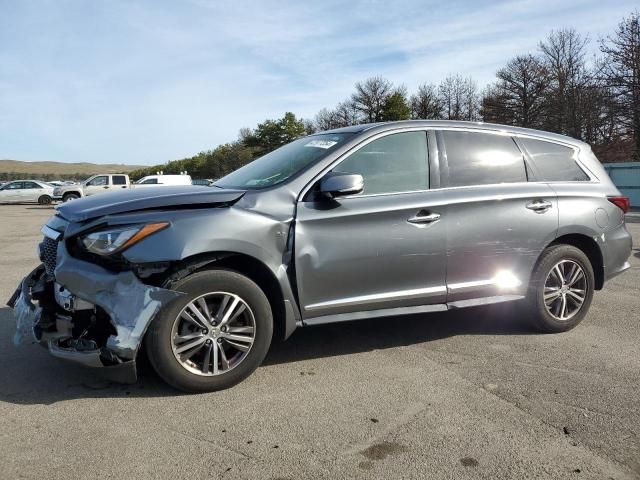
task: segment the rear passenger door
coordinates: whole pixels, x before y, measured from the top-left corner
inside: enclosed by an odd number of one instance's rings
[[[29,181],[25,181],[23,184],[23,188],[20,192],[20,202],[37,202],[40,196],[45,192],[41,185],[34,182]]]
[[[114,190],[124,189],[128,188],[127,181],[127,177],[124,175],[112,175],[112,184],[111,189]]]
[[[529,171],[523,154],[511,136],[498,132],[463,130],[441,130],[437,134],[441,160],[442,183],[447,192],[447,302],[455,302],[486,297],[525,294],[529,278],[538,257],[547,244],[555,238],[558,227],[558,209],[556,195],[547,184],[528,181]]]

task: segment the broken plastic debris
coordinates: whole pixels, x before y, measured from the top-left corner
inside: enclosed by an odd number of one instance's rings
[[[16,346],[22,344],[29,337],[35,342],[36,340],[33,331],[34,327],[41,315],[42,311],[41,307],[34,305],[25,298],[24,293],[21,292],[14,306],[14,315],[16,322],[16,330],[13,338],[13,342]]]

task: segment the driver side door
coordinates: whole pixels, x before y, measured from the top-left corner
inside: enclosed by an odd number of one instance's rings
[[[298,203],[295,232],[295,262],[298,293],[304,319],[309,323],[355,318],[354,312],[375,311],[380,314],[405,313],[395,309],[407,307],[433,306],[422,310],[442,309],[446,299],[445,272],[446,266],[445,229],[439,220],[439,211],[444,208],[443,197],[436,192],[429,191],[429,160],[426,130],[387,134],[376,137],[337,163],[330,171],[363,175],[364,192],[332,199],[309,194]],[[360,315],[376,316],[375,312]]]
[[[84,192],[85,195],[88,196],[95,194],[107,192],[109,188],[109,175],[101,175],[96,177],[91,180],[85,185]]]
[[[19,194],[23,186],[23,182],[15,181],[4,185],[0,191],[0,203],[6,202],[7,203],[19,202],[20,198]]]

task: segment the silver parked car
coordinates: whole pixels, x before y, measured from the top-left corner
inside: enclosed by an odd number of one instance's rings
[[[296,328],[332,322],[438,311],[505,302],[518,302],[523,313],[543,332],[561,332],[573,328],[586,316],[595,290],[602,289],[606,281],[628,269],[632,242],[623,222],[629,199],[620,195],[587,144],[562,136],[531,130],[476,123],[433,121],[412,121],[348,127],[301,138],[235,171],[208,188],[188,186],[130,190],[86,198],[62,205],[43,228],[42,265],[26,277],[9,303],[16,310],[18,340],[31,333],[56,356],[103,369],[124,380],[135,380],[135,359],[143,343],[154,368],[171,385],[190,392],[224,389],[246,378],[260,365],[273,338],[287,338]]]
[[[6,183],[0,187],[0,203],[32,203],[36,202],[42,205],[48,205],[52,202],[54,186],[41,181],[31,180],[16,180]]]

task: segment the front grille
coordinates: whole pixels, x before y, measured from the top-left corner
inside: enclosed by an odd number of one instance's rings
[[[52,239],[48,237],[44,237],[43,241],[41,245],[41,259],[45,267],[46,273],[51,276],[53,276],[56,265],[57,257],[57,253],[58,241]]]

